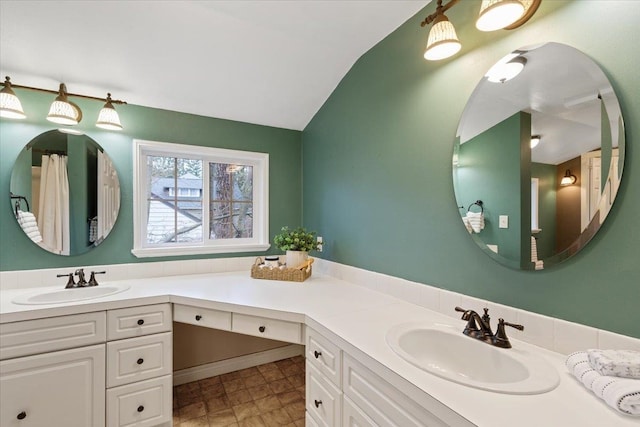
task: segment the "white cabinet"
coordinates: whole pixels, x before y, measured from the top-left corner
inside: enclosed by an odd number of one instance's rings
[[[231,330],[235,332],[250,335],[258,336],[270,339],[299,344],[303,344],[302,337],[302,327],[300,323],[256,316],[233,313],[232,318],[232,326]]]
[[[4,427],[31,427],[54,426],[77,427],[99,427],[105,425],[105,344],[47,353],[7,360],[0,362],[0,425]]]
[[[316,422],[319,426],[328,427],[339,426],[341,421],[342,392],[328,379],[321,374],[312,364],[307,361],[306,368],[306,410]]]
[[[174,304],[174,314],[173,321],[216,329],[231,331],[231,312],[195,307],[179,304]]]
[[[150,305],[109,311],[107,315],[107,336],[113,338],[117,337],[125,339],[110,340],[106,346],[107,361],[106,378],[107,387],[106,418],[108,427],[143,427],[170,424],[172,419],[172,333],[171,308],[169,304]]]

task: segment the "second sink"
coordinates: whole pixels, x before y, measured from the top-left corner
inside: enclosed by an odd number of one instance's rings
[[[16,297],[12,302],[16,304],[25,305],[38,305],[62,303],[94,299],[119,293],[128,290],[130,286],[126,285],[100,285],[100,286],[66,289],[59,289],[53,290],[49,289]]]
[[[558,371],[541,357],[518,349],[501,349],[468,337],[450,327],[417,323],[406,323],[395,326],[388,331],[386,338],[391,349],[401,357],[413,365],[430,373],[461,384],[480,389],[509,394],[538,394],[553,390],[559,383]]]

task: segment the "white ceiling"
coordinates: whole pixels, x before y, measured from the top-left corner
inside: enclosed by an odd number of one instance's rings
[[[69,92],[101,97],[110,91],[114,99],[121,99],[133,104],[298,130],[305,127],[358,58],[426,5],[430,0],[403,1],[363,0],[303,1],[21,1],[1,0],[0,5],[0,73],[11,76],[13,84],[33,86],[56,90],[60,82],[66,83]]]

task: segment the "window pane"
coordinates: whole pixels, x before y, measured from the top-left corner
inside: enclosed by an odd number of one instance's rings
[[[222,163],[209,163],[210,173],[211,202],[210,211],[210,239],[253,238],[253,166]]]
[[[148,203],[147,244],[202,242],[203,238],[202,221],[202,161],[171,157],[147,156],[148,175],[149,179],[147,195]],[[191,193],[197,196],[191,198]]]

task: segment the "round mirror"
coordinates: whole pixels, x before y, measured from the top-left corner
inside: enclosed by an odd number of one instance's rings
[[[463,223],[474,241],[491,257],[509,267],[526,270],[544,270],[576,254],[596,233],[607,216],[618,190],[624,163],[624,128],[620,107],[614,91],[605,74],[593,60],[574,48],[558,43],[547,43],[513,51],[491,68],[479,83],[467,103],[458,127],[453,157],[453,178],[456,200]]]
[[[12,170],[10,188],[11,208],[18,223],[28,237],[36,244],[49,252],[61,255],[76,255],[84,253],[101,243],[108,235],[116,221],[120,205],[120,189],[118,176],[111,160],[100,145],[87,136],[64,133],[58,130],[51,130],[37,136],[27,144],[20,153]]]

